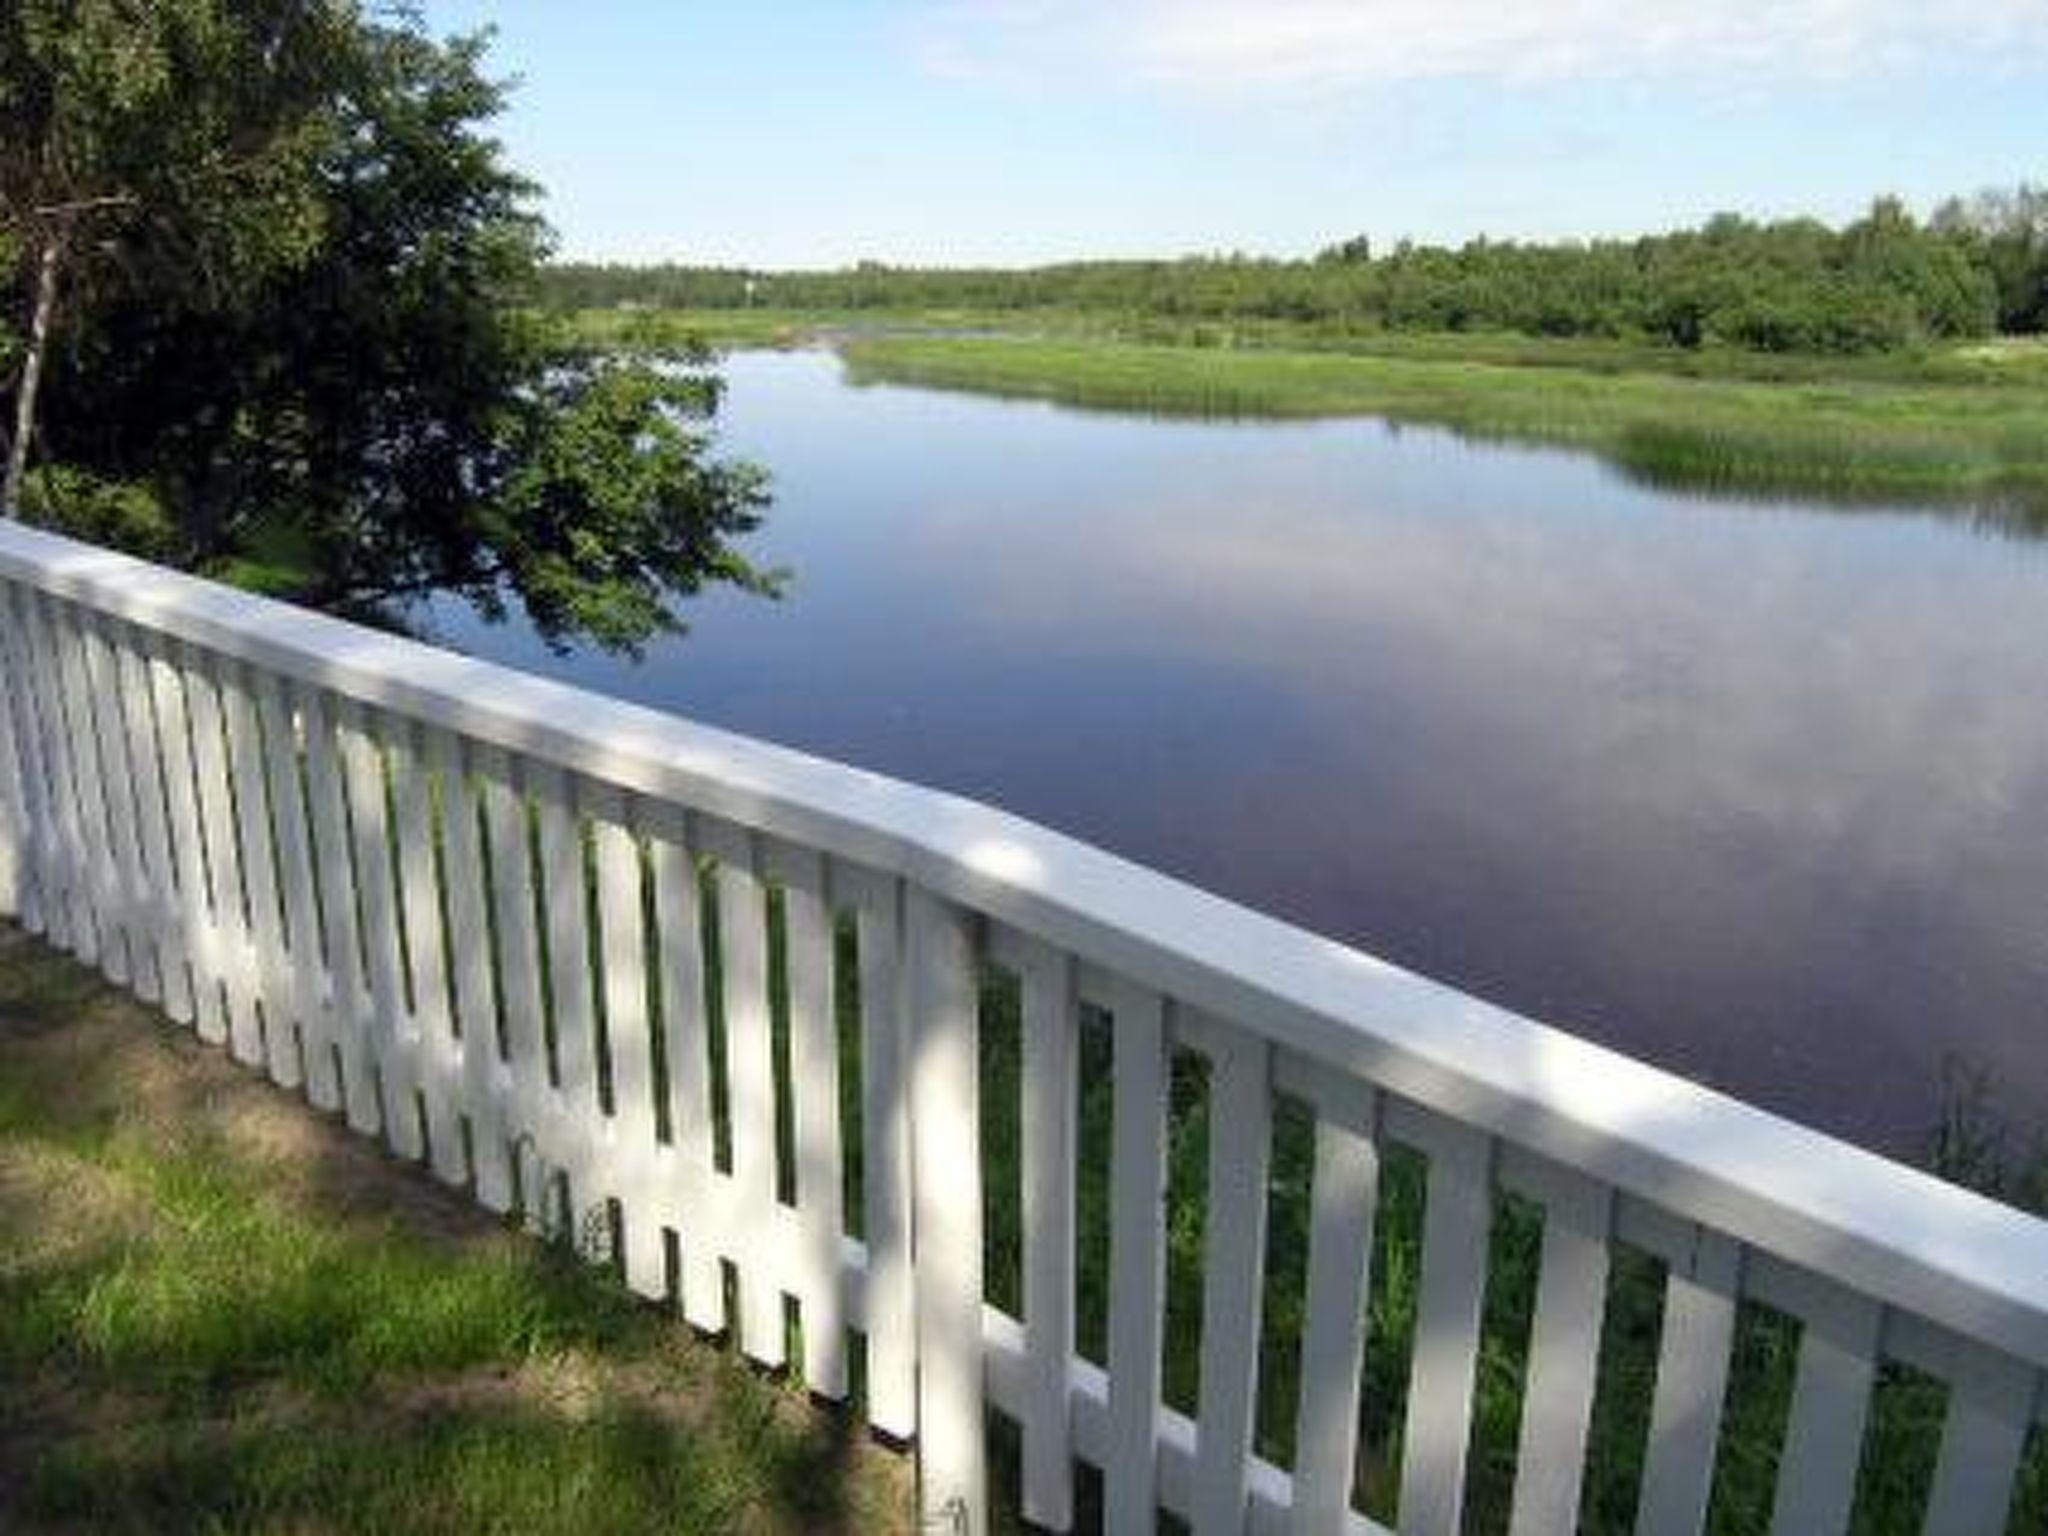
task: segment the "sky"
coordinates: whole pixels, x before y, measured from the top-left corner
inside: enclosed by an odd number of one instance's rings
[[[1082,257],[1233,251],[1295,256],[1362,232],[1376,242],[1626,235],[1694,223],[1718,210],[1850,218],[1876,193],[1895,192],[1923,211],[1948,194],[2048,177],[2048,0],[665,0],[424,0],[425,20],[437,34],[496,26],[492,70],[518,82],[499,129],[514,162],[543,185],[564,258],[830,268],[865,259],[921,264],[1026,263]]]

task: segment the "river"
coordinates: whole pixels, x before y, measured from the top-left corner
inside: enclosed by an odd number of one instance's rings
[[[828,352],[732,356],[723,443],[774,471],[777,503],[748,550],[794,575],[782,602],[714,592],[688,606],[691,629],[634,664],[587,653],[555,657],[518,623],[489,628],[457,609],[436,612],[439,638],[478,654],[989,802],[1872,1147],[1911,1155],[1926,1143],[1951,1056],[1989,1075],[2015,1121],[2048,1129],[2048,548],[1937,515],[1718,501],[1646,489],[1582,454],[1491,445],[1375,422],[1171,422],[843,381]]]

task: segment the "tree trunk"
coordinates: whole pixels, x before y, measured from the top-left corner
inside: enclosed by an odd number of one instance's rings
[[[0,515],[19,517],[20,498],[36,421],[37,399],[55,313],[63,241],[60,233],[53,231],[46,236],[38,264],[35,301],[28,346],[17,387],[14,427],[9,449],[4,481],[0,481]]]

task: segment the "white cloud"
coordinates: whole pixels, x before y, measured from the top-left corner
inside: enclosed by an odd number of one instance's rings
[[[928,65],[943,72],[1041,79],[1108,74],[1203,90],[1330,89],[1449,77],[1537,80],[1656,75],[1845,76],[1922,66],[1931,60],[2011,64],[2048,60],[2048,0],[954,0],[925,13],[919,46]]]

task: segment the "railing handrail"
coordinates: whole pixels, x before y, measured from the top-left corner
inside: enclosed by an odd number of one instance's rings
[[[1184,1006],[1218,1014],[1311,1058],[1591,1175],[1895,1306],[2039,1364],[2048,1364],[2048,1224],[1907,1167],[982,804],[745,737],[270,600],[0,519],[0,574],[276,673],[573,769],[652,798],[682,802],[904,878],[1155,987]]]

